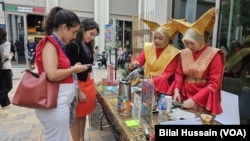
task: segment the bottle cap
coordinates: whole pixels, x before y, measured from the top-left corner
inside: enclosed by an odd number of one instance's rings
[[[165,98],[165,94],[160,94],[160,98]]]

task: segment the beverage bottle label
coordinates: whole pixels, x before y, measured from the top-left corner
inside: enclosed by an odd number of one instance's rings
[[[160,97],[159,101],[158,102],[158,107],[159,111],[158,116],[158,122],[162,122],[166,120],[166,116],[167,104],[165,97],[166,96],[162,94]]]

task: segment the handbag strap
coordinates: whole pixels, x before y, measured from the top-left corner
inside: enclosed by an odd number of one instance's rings
[[[8,60],[10,59],[6,58],[1,65],[3,68],[4,63]]]
[[[78,80],[77,73],[73,73],[72,76],[73,74],[73,80],[74,82],[73,81],[75,88],[78,88]],[[79,46],[77,42],[73,41],[72,43],[76,45],[77,46],[78,58],[79,60],[80,52]]]
[[[78,88],[78,78],[76,73],[74,73],[72,74],[73,78],[73,83],[75,88]]]
[[[10,59],[6,58],[3,63],[4,63],[8,60]]]

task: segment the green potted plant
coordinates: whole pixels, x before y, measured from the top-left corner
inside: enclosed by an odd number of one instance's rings
[[[125,63],[124,65],[124,69],[121,69],[120,74],[122,79],[124,78],[128,78],[126,77],[128,76],[130,72],[129,67],[129,63]]]

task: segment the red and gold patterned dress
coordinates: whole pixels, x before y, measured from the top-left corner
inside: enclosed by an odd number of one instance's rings
[[[178,64],[176,71],[175,80],[173,84],[168,91],[169,95],[174,93],[174,88],[179,88],[181,95],[181,99],[184,100],[188,98],[192,98],[195,102],[195,103],[209,111],[215,115],[222,113],[222,108],[220,103],[221,101],[221,89],[224,70],[225,64],[225,57],[223,53],[218,49],[207,45],[201,50],[193,53],[190,49],[185,49],[181,51],[181,60]]]

